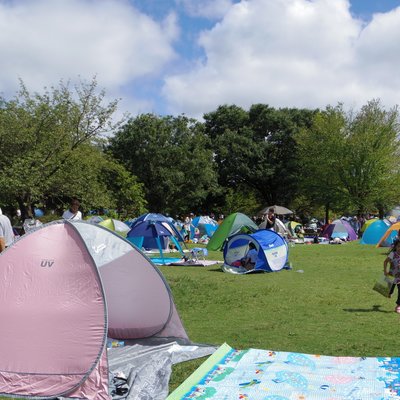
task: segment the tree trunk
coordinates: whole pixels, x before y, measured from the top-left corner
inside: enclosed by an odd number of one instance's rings
[[[329,223],[329,203],[325,204],[325,222],[326,224]]]
[[[33,218],[33,207],[30,201],[30,196],[28,195],[23,196],[25,197],[21,197],[17,199],[18,204],[21,212],[21,217],[22,221],[29,218]]]

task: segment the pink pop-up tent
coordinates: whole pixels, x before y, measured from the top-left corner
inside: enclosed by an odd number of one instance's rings
[[[130,243],[107,229],[80,221],[58,221],[43,226],[24,236],[0,255],[0,394],[31,397],[73,397],[81,399],[110,399],[108,391],[108,370],[106,344],[107,336],[118,339],[136,339],[152,337],[170,337],[188,339],[177,312],[168,286],[161,274],[146,256]]]

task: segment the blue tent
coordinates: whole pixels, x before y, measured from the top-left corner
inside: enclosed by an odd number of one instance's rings
[[[184,242],[184,239],[179,231],[176,226],[173,219],[170,217],[164,216],[163,214],[157,213],[147,213],[143,214],[133,221],[130,225],[131,228],[135,227],[135,225],[141,223],[141,221],[154,221],[166,223],[164,225],[170,230],[171,230],[173,234],[179,242]],[[146,246],[146,242],[145,240],[145,244]],[[147,246],[150,247],[151,249],[151,246]]]
[[[380,240],[389,228],[391,225],[389,221],[385,220],[376,219],[376,221],[372,222],[366,229],[363,234],[361,239],[360,244],[364,244],[377,245]]]
[[[288,249],[287,242],[278,234],[271,230],[263,229],[251,234],[238,234],[231,237],[228,241],[224,248],[224,265],[223,269],[227,272],[238,273],[243,273],[250,272],[241,267],[234,267],[247,253],[249,249],[249,243],[254,243],[258,252],[257,260],[253,271],[272,272],[280,271],[282,269],[287,268],[288,260]]]
[[[206,235],[210,238],[218,228],[219,226],[217,222],[210,217],[208,216],[198,216],[193,219],[192,224],[190,237],[193,238],[196,236],[196,227],[198,231],[197,237],[198,236],[202,236]]]
[[[37,218],[43,217],[44,215],[44,211],[38,208],[34,208],[34,216]]]
[[[128,233],[126,238],[128,240],[139,248],[143,248],[146,250],[151,250],[155,249],[159,251],[162,261],[164,261],[164,257],[163,254],[165,250],[169,250],[168,245],[170,239],[177,249],[182,255],[184,254],[179,242],[170,226],[166,222],[146,220],[135,222],[135,223]]]

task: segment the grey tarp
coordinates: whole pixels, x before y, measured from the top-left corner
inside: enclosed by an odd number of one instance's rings
[[[168,386],[173,364],[198,358],[212,354],[216,349],[216,347],[205,345],[180,345],[176,342],[158,345],[146,345],[138,344],[115,348],[108,349],[109,367],[111,377],[122,374],[128,379],[127,385],[129,392],[123,396],[113,395],[113,399],[117,399],[124,398],[130,400],[136,399],[143,400],[164,400],[168,395]],[[110,389],[112,392],[112,383]]]

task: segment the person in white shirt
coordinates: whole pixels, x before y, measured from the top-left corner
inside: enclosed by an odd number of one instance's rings
[[[0,210],[0,253],[5,250],[5,248],[9,246],[13,243],[14,239],[14,234],[10,220],[6,215],[3,215],[1,209]]]
[[[82,220],[82,214],[80,210],[79,212],[80,202],[76,199],[74,199],[71,201],[70,208],[63,213],[62,218],[68,220]]]

